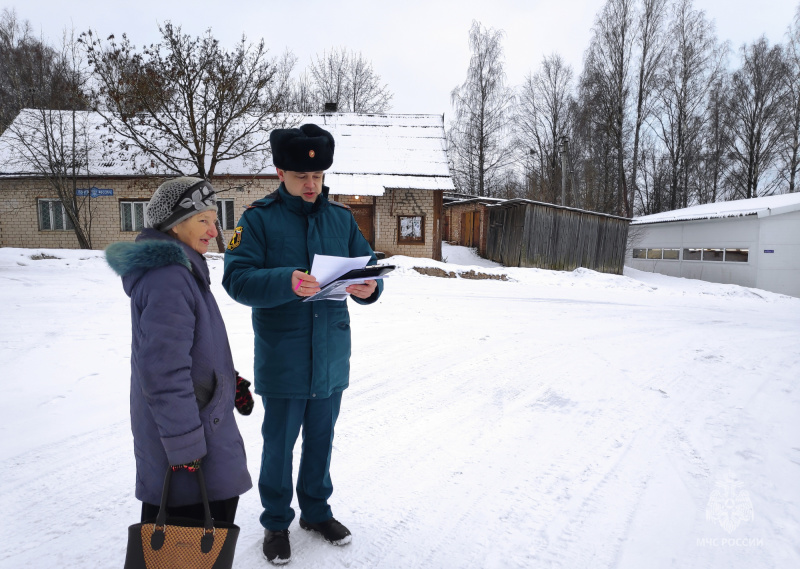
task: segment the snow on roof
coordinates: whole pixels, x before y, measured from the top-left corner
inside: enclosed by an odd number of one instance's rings
[[[800,193],[791,193],[772,196],[697,205],[681,209],[633,218],[631,225],[639,225],[668,222],[736,217],[754,215],[761,217],[786,213],[800,210]]]
[[[455,199],[451,200],[444,204],[446,208],[447,207],[451,207],[457,205],[462,205],[471,203],[492,204],[498,204],[507,201],[507,199],[501,198],[479,197],[471,197],[469,198],[459,199]]]
[[[491,208],[510,208],[522,204],[528,204],[557,209],[572,211],[580,213],[616,219],[630,222],[630,218],[623,217],[610,214],[572,207],[563,206],[556,204],[538,201],[519,198],[504,200],[500,203],[487,206]]]
[[[338,113],[334,114],[288,115],[288,124],[316,123],[333,134],[336,143],[334,163],[326,173],[326,184],[331,187],[333,193],[345,193],[353,195],[382,195],[387,188],[397,188],[452,191],[454,187],[450,174],[446,153],[443,115],[369,114]],[[91,112],[79,112],[79,122],[87,125],[88,132],[97,132],[102,143],[90,152],[90,169],[93,176],[130,176],[141,174],[131,167],[131,162],[115,152],[113,157],[103,151],[115,137],[103,126],[105,121],[99,114]],[[18,158],[20,154],[14,152],[11,137],[8,130],[0,138],[0,176],[36,175],[36,169]],[[219,163],[214,175],[275,175],[275,168],[271,165],[254,173],[252,164],[234,160]],[[27,109],[20,112],[15,121],[16,125],[36,124],[38,111]],[[148,169],[145,175],[165,175],[156,169]]]
[[[314,123],[332,132],[336,145],[333,165],[326,173],[326,183],[334,194],[345,193],[351,195],[382,195],[385,189],[394,188],[453,191],[454,187],[447,162],[443,119],[442,115],[403,115],[395,114],[371,115],[348,113],[309,115],[302,117],[302,123]]]
[[[451,178],[431,176],[425,177],[410,175],[406,176],[374,174],[354,174],[330,173],[333,168],[325,173],[325,185],[329,187],[332,194],[338,194],[372,196],[382,196],[386,189],[448,190],[452,189],[453,185]]]

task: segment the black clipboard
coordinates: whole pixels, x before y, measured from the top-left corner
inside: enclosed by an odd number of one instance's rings
[[[305,298],[303,302],[322,300],[328,299],[333,296],[338,296],[342,294],[344,289],[351,284],[359,284],[351,281],[362,281],[382,278],[387,274],[397,268],[393,265],[371,265],[361,269],[357,269],[349,271],[323,286],[319,292],[310,297]]]
[[[338,281],[360,279],[368,280],[381,277],[395,269],[395,265],[371,265],[364,268],[352,270],[337,278],[324,286],[321,290],[324,290],[325,288]]]

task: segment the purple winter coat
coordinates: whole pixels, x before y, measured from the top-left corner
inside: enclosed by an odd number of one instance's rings
[[[106,258],[113,270],[122,277],[124,290],[131,300],[132,342],[131,367],[131,418],[136,464],[136,498],[154,505],[160,502],[164,477],[168,465],[179,465],[201,458],[210,500],[222,500],[241,495],[253,486],[246,465],[244,445],[233,414],[236,385],[236,377],[224,322],[210,288],[209,270],[204,257],[188,246],[166,234],[152,229],[144,229],[134,242],[114,243],[106,249]],[[178,506],[202,502],[194,474],[181,470],[173,475],[169,505]]]

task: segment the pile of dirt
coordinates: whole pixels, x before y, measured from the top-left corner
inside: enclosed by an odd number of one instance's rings
[[[489,274],[477,272],[473,270],[466,272],[446,271],[440,268],[426,267],[413,267],[414,270],[423,275],[446,278],[462,278],[474,280],[498,280],[507,281],[508,279],[507,275],[503,274]]]

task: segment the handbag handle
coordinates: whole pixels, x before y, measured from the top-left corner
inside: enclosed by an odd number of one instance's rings
[[[165,533],[167,513],[167,505],[171,481],[173,473],[172,467],[168,466],[166,472],[159,511],[157,515],[151,540],[151,545],[154,550],[158,550],[162,547],[165,540]],[[215,530],[214,521],[211,515],[210,507],[207,493],[207,489],[202,467],[198,467],[195,472],[198,478],[199,485],[204,508],[205,517],[204,524],[204,534],[201,540],[201,549],[203,553],[208,553],[211,549],[213,545]]]

